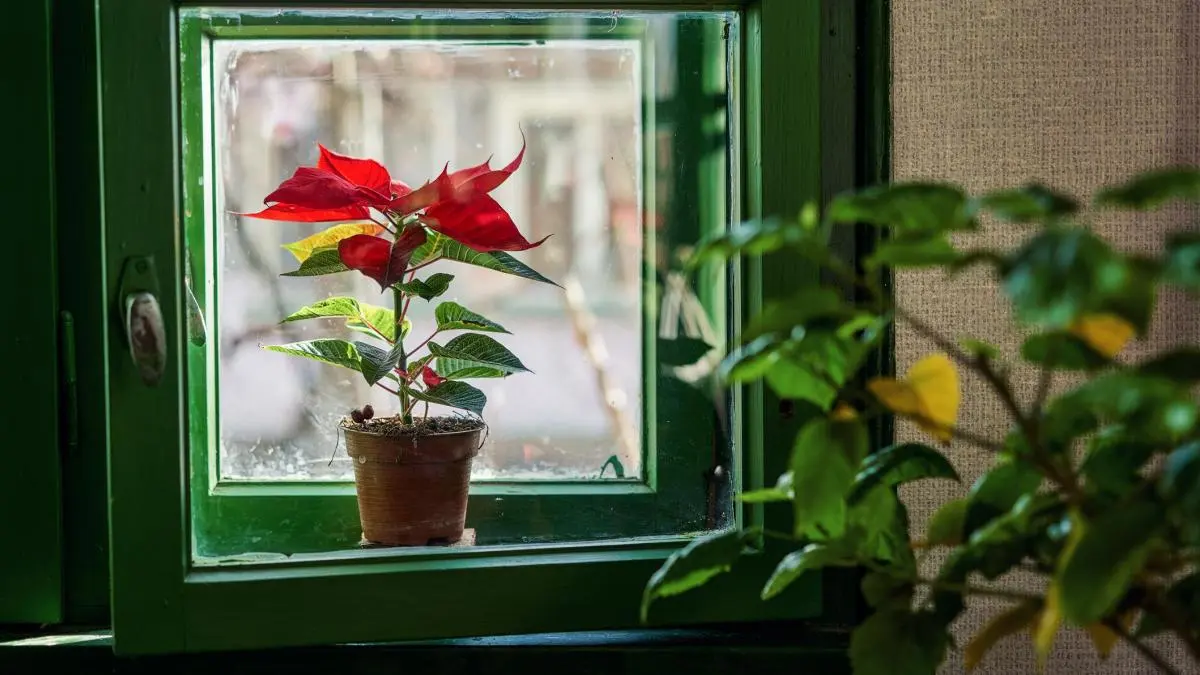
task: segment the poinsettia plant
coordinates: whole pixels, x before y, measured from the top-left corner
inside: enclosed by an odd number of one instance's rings
[[[455,261],[546,283],[554,283],[507,253],[535,248],[546,240],[527,241],[503,207],[490,194],[521,166],[525,144],[515,158],[502,168],[492,168],[490,161],[452,172],[447,164],[438,176],[415,189],[395,178],[376,160],[346,156],[320,145],[317,166],[299,168],[264,199],[265,208],[245,216],[266,220],[338,224],[286,247],[300,263],[299,268],[283,275],[302,277],[356,271],[375,281],[383,293],[390,293],[390,308],[347,297],[329,297],[286,316],[283,322],[336,317],[369,340],[317,339],[265,348],[355,370],[370,384],[397,396],[400,420],[409,425],[417,402],[439,404],[481,415],[487,397],[464,379],[502,377],[528,370],[514,354],[487,333],[509,333],[505,328],[453,301],[440,302],[434,310],[435,324],[414,347],[407,344],[412,325],[407,314],[413,297],[430,302],[446,293],[454,276],[440,271],[420,278],[418,272],[441,260]],[[461,333],[444,342],[438,337],[453,330]]]
[[[775,598],[807,573],[832,566],[862,570],[862,595],[873,610],[852,634],[848,652],[856,675],[933,674],[955,646],[951,628],[970,602],[986,596],[1002,606],[982,630],[959,644],[967,671],[981,663],[996,642],[1027,633],[1041,668],[1062,628],[1070,624],[1089,633],[1101,658],[1122,642],[1168,673],[1200,665],[1200,498],[1200,347],[1181,343],[1138,359],[1125,346],[1149,332],[1156,299],[1164,289],[1200,296],[1200,237],[1195,230],[1170,233],[1155,254],[1130,254],[1113,246],[1089,227],[1084,210],[1073,198],[1036,184],[976,196],[945,182],[882,185],[837,197],[822,211],[812,204],[797,219],[751,222],[704,244],[695,254],[695,263],[770,252],[825,271],[827,281],[765,304],[720,366],[720,374],[731,384],[764,381],[800,422],[787,469],[773,486],[740,495],[743,501],[780,505],[787,528],[723,531],[696,540],[671,557],[645,587],[643,614],[658,599],[683,593],[734,567],[743,551],[766,538],[784,541],[778,565],[762,586],[763,599]],[[947,334],[896,302],[883,271],[893,267],[942,271],[950,285],[966,267],[984,268],[1006,295],[1023,342],[1015,355],[969,335]],[[1200,169],[1176,168],[1150,172],[1098,192],[1090,206],[1097,210],[1146,211],[1177,201],[1200,202]],[[951,453],[958,446],[989,452],[993,462],[959,499],[946,500],[923,527],[913,526],[895,488],[918,480],[960,480]],[[936,347],[897,378],[864,372],[893,322]],[[961,371],[985,385],[1010,426],[997,438],[980,434],[959,421]],[[826,244],[831,228],[863,224],[887,231],[873,251],[855,266],[837,257]],[[869,449],[869,423],[888,418],[912,422],[913,440]],[[986,218],[996,227],[1021,228],[1023,242],[1012,250],[971,245]],[[1177,641],[1191,664],[1172,663],[1146,640],[1162,633]]]

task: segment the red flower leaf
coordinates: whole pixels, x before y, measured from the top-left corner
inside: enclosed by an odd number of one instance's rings
[[[431,228],[477,251],[483,252],[500,251],[519,251],[533,248],[544,242],[546,238],[530,243],[519,231],[506,211],[490,196],[481,194],[468,201],[446,200],[433,205],[426,210],[424,222]]]
[[[307,209],[337,209],[354,206],[365,206],[371,203],[370,194],[337,174],[311,167],[299,167],[292,177],[282,182],[277,189],[264,199],[264,203],[276,203],[293,205]]]
[[[445,168],[440,175],[432,181],[395,199],[388,205],[388,209],[403,215],[407,215],[428,207],[449,197],[453,192],[453,185]]]
[[[446,381],[446,378],[440,376],[431,368],[427,366],[424,366],[422,372],[422,380],[426,387],[431,388],[435,387]]]
[[[347,267],[357,270],[376,281],[384,289],[402,280],[408,265],[412,252],[426,241],[426,232],[420,227],[407,229],[395,242],[377,236],[361,234],[341,240],[338,245],[339,257]]]
[[[236,213],[243,216],[269,220],[297,222],[329,222],[369,219],[369,209],[365,206],[350,206],[332,209],[312,209],[290,204],[275,204],[258,212],[252,213]]]
[[[318,143],[319,152],[318,169],[334,174],[357,186],[365,187],[382,195],[390,195],[392,187],[390,174],[385,167],[375,160],[351,157],[330,150]]]
[[[456,199],[468,200],[473,198],[477,195],[489,193],[505,182],[521,165],[526,149],[526,145],[523,137],[522,148],[514,159],[507,165],[501,169],[491,170],[486,162],[481,166],[455,172],[455,175],[463,174],[463,180],[454,182]]]

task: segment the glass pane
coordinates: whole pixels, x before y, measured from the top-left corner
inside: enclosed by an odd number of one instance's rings
[[[448,298],[502,325],[513,334],[501,339],[534,374],[473,381],[487,397],[488,440],[474,467],[474,478],[597,478],[608,457],[616,455],[629,479],[641,476],[642,381],[643,137],[642,43],[638,40],[562,40],[533,45],[496,45],[442,41],[309,41],[221,40],[214,44],[214,70],[218,77],[214,122],[218,176],[218,260],[220,477],[224,479],[351,478],[352,470],[345,453],[335,454],[339,418],[369,402],[377,411],[393,411],[396,398],[348,370],[261,351],[260,346],[326,337],[355,340],[358,334],[336,321],[277,322],[280,318],[322,297],[349,296],[383,306],[391,302],[374,281],[357,273],[298,279],[279,276],[297,268],[297,260],[281,246],[324,230],[330,223],[273,223],[232,214],[258,210],[263,197],[298,167],[317,164],[317,142],[339,153],[379,159],[396,178],[417,186],[434,177],[447,161],[453,170],[490,159],[501,166],[527,145],[523,167],[493,193],[530,240],[552,237],[519,259],[569,290],[475,267],[443,261],[426,270],[455,275]],[[431,331],[435,303],[416,301],[408,311],[417,343]],[[430,414],[452,413],[435,404]]]
[[[321,339],[368,342],[386,353],[392,345],[341,318],[281,319],[328,298],[350,297],[406,317],[405,364],[470,332],[435,333],[437,305],[451,300],[507,330],[485,333],[516,355],[529,371],[467,381],[485,396],[483,444],[473,461],[467,522],[478,544],[559,541],[692,532],[726,524],[733,462],[729,407],[712,378],[727,336],[726,271],[684,272],[681,262],[703,235],[728,227],[734,204],[730,172],[733,92],[727,80],[736,13],[426,13],[419,25],[401,12],[338,12],[362,37],[330,39],[317,15],[183,13],[185,199],[204,214],[187,212],[190,255],[204,261],[199,295],[211,337],[191,355],[193,505],[198,555],[228,555],[252,550],[288,553],[339,548],[359,543],[353,507],[355,463],[348,455],[343,420],[369,403],[377,420],[403,412],[396,390],[408,371],[394,368],[373,388],[361,372],[262,348]],[[300,167],[322,168],[318,144],[340,154],[377,160],[394,180],[418,189],[441,174],[488,162],[496,170],[524,151],[519,167],[489,193],[526,240],[543,244],[510,255],[555,285],[451,259],[419,264],[403,280],[453,274],[448,292],[430,301],[415,296],[396,307],[393,290],[380,291],[384,270],[290,277],[312,253],[287,246],[344,222],[415,228],[418,217],[424,238],[462,232],[440,222],[434,208],[305,222],[246,217]],[[413,400],[413,416],[472,418],[473,412]],[[342,516],[277,517],[288,508],[319,514],[318,498]],[[451,362],[441,357],[427,363],[446,376]],[[331,239],[334,262],[349,260]],[[188,60],[188,44],[200,48],[202,58]],[[432,385],[415,376],[416,395]],[[388,200],[405,194],[393,184]]]

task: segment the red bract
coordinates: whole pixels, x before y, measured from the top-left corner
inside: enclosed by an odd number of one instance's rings
[[[427,366],[424,366],[422,372],[422,380],[426,387],[431,388],[435,387],[445,382],[446,378],[440,376],[431,368]]]
[[[491,168],[490,161],[451,173],[447,166],[437,178],[414,190],[401,182],[393,180],[385,167],[373,160],[341,155],[319,145],[320,155],[317,167],[301,167],[264,200],[268,207],[259,212],[245,215],[264,219],[309,222],[327,222],[368,218],[372,208],[398,219],[423,211],[421,224],[480,252],[526,250],[542,243],[545,239],[533,243],[523,237],[506,211],[488,195],[519,168],[525,152],[525,144],[511,163],[499,169]],[[371,264],[379,263],[378,245],[372,244]]]
[[[413,251],[426,242],[426,232],[421,227],[409,227],[393,242],[381,237],[363,234],[355,235],[342,240],[338,244],[339,257],[347,267],[354,269],[375,280],[383,289],[401,281]]]

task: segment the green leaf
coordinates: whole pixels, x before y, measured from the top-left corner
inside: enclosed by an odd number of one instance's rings
[[[803,288],[786,299],[769,301],[755,317],[751,319],[741,334],[740,339],[743,344],[749,343],[764,335],[779,333],[781,338],[787,338],[795,333],[797,328],[803,330],[808,323],[817,319],[834,318],[848,318],[854,314],[853,309],[844,302],[840,294],[829,288]]]
[[[847,532],[846,539],[854,543],[858,559],[884,563],[890,568],[911,576],[916,576],[916,563],[910,538],[907,511],[892,487],[878,486],[856,503],[850,506],[847,513]]]
[[[734,530],[712,533],[696,539],[683,548],[673,553],[653,575],[644,590],[641,608],[641,616],[643,623],[647,621],[649,608],[652,602],[659,598],[674,596],[701,586],[717,575],[728,571],[739,557],[751,537],[751,533]]]
[[[1090,524],[1074,549],[1065,560],[1058,578],[1063,614],[1069,620],[1080,626],[1098,621],[1111,612],[1145,562],[1164,516],[1160,507],[1153,503],[1137,502],[1103,513]]]
[[[1072,198],[1054,191],[1040,184],[1031,184],[1020,188],[991,192],[979,199],[980,208],[991,213],[1000,220],[1017,223],[1043,222],[1049,220],[1068,216],[1078,211],[1078,205]]]
[[[1185,577],[1174,583],[1166,593],[1166,601],[1184,615],[1188,620],[1188,625],[1193,627],[1200,626],[1200,571]],[[1141,638],[1155,635],[1169,629],[1156,614],[1146,613],[1141,623],[1135,632],[1135,637]]]
[[[850,504],[856,503],[877,486],[889,487],[924,478],[946,478],[958,481],[959,477],[952,465],[939,451],[919,443],[906,443],[887,447],[868,457],[863,461],[847,499]]]
[[[794,497],[792,472],[788,471],[781,474],[774,486],[742,493],[738,498],[742,501],[748,503],[759,503],[791,501]]]
[[[1011,257],[1003,273],[1003,286],[1022,321],[1051,328],[1065,328],[1077,317],[1087,314],[1112,313],[1126,320],[1142,333],[1146,330],[1153,309],[1156,290],[1155,273],[1137,260],[1124,257],[1112,251],[1106,243],[1090,231],[1081,227],[1055,227],[1046,229],[1031,239]]]
[[[718,369],[719,376],[728,383],[742,383],[756,380],[765,375],[775,361],[775,354],[784,344],[774,336],[768,335],[759,338],[730,352],[722,361]]]
[[[844,547],[815,543],[786,555],[776,567],[761,591],[762,600],[768,600],[778,595],[805,572],[833,565],[849,565],[853,558],[847,557]]]
[[[1022,461],[1007,461],[998,464],[978,479],[973,485],[968,495],[968,503],[964,525],[964,535],[968,536],[995,518],[1009,511],[1022,496],[1033,492],[1039,487],[1043,476],[1034,468]]]
[[[1111,360],[1094,350],[1087,342],[1064,330],[1030,336],[1021,346],[1021,356],[1029,362],[1063,370],[1096,370],[1111,365]]]
[[[898,268],[910,268],[933,267],[955,264],[962,256],[942,233],[928,237],[891,239],[880,243],[866,261],[867,268],[886,266]]]
[[[849,653],[854,675],[934,675],[944,660],[950,637],[938,617],[928,612],[911,612],[907,608],[889,607],[874,613],[854,630],[851,637]]]
[[[1192,441],[1174,450],[1167,456],[1163,465],[1158,484],[1159,492],[1164,498],[1179,505],[1186,519],[1193,521],[1200,518],[1200,441]]]
[[[820,418],[806,424],[796,438],[790,464],[793,479],[794,501],[794,526],[797,536],[801,535],[812,526],[820,526],[832,537],[839,537],[845,531],[846,507],[844,497],[854,478],[854,468],[867,453],[868,439],[865,427],[858,420],[843,422]]]
[[[437,370],[444,378],[463,379],[475,377],[495,377],[496,373],[507,374],[518,372],[530,372],[513,353],[494,339],[485,335],[472,333],[457,336],[443,346],[433,342],[428,343],[429,352],[439,358]]]
[[[902,232],[939,232],[976,229],[974,208],[961,190],[952,185],[920,183],[899,183],[868,188],[859,192],[836,196],[828,207],[826,218],[835,223],[867,223],[879,226],[893,227]]]
[[[1140,174],[1122,185],[1105,188],[1098,192],[1095,200],[1097,205],[1140,210],[1151,210],[1175,200],[1195,201],[1200,200],[1200,171],[1191,167],[1169,167]]]
[[[297,270],[281,274],[281,276],[296,277],[301,277],[325,275],[343,272],[350,270],[341,260],[338,248],[334,247],[320,248],[313,251],[301,264]]]
[[[898,577],[882,571],[865,574],[860,586],[865,600],[871,607],[878,608],[894,605],[906,610],[910,605],[914,589],[913,583],[908,579]]]
[[[337,296],[328,298],[300,309],[283,319],[283,323],[318,318],[347,318],[346,326],[370,335],[384,338],[390,342],[395,341],[395,323],[392,310],[360,302],[350,297]]]
[[[1189,384],[1200,382],[1200,348],[1186,346],[1156,356],[1149,360],[1138,365],[1137,369],[1140,374],[1152,377],[1157,377],[1169,379],[1178,383]]]
[[[444,302],[439,304],[435,310],[435,315],[438,331],[465,330],[488,332],[509,333],[504,327],[454,302]]]
[[[1074,409],[1084,409],[1103,419],[1122,423],[1131,434],[1138,434],[1144,442],[1173,443],[1195,429],[1200,412],[1187,387],[1169,379],[1144,375],[1135,371],[1114,371],[1097,377],[1062,397],[1062,404]]]
[[[395,287],[400,289],[405,294],[418,296],[427,301],[431,300],[442,295],[447,291],[454,276],[446,273],[434,273],[424,280],[414,278],[408,282],[396,284]]]
[[[435,386],[422,391],[412,388],[408,389],[409,395],[418,400],[439,404],[469,411],[481,417],[486,403],[486,396],[482,391],[464,382],[451,380],[447,380]]]
[[[726,231],[703,240],[688,261],[687,266],[693,268],[710,261],[724,261],[738,255],[761,255],[789,247],[799,247],[811,250],[824,248],[823,236],[817,227],[815,209],[806,208],[798,220],[787,220],[776,218],[743,222]]]
[[[1154,446],[1129,435],[1124,428],[1115,426],[1103,429],[1090,441],[1088,451],[1080,469],[1088,487],[1120,496],[1126,496],[1140,481],[1139,471],[1154,453]]]
[[[928,522],[926,541],[930,546],[943,545],[956,546],[963,543],[968,502],[966,499],[956,499],[944,503],[937,509]]]
[[[302,357],[329,364],[344,367],[361,373],[362,367],[361,357],[355,345],[347,341],[338,339],[318,339],[287,344],[263,346],[267,350]]]
[[[1173,233],[1167,240],[1166,247],[1165,266],[1163,272],[1163,278],[1168,282],[1193,292],[1200,291],[1200,234],[1192,232]]]
[[[395,327],[394,314],[391,309],[370,304],[360,302],[361,315],[357,318],[351,318],[346,321],[346,327],[362,333],[373,336],[381,336],[390,342],[395,342]],[[401,336],[406,337],[411,329],[412,323],[406,316],[401,325]]]
[[[435,259],[442,259],[460,262],[539,282],[558,285],[519,261],[509,254],[501,251],[484,253],[476,251],[439,233],[430,233],[425,243],[414,252],[409,263],[410,267],[415,267]]]
[[[368,384],[373,385],[382,379],[398,365],[403,352],[403,345],[398,343],[386,351],[368,343],[358,341],[354,343],[361,357],[361,371]]]
[[[687,366],[696,363],[714,349],[702,339],[688,337],[680,337],[672,339],[658,338],[656,348],[656,360],[660,366]]]
[[[796,360],[783,356],[774,359],[766,374],[766,382],[781,399],[789,400],[805,400],[810,401],[824,410],[828,410],[837,396],[837,390],[823,379],[809,370],[806,366]]]

